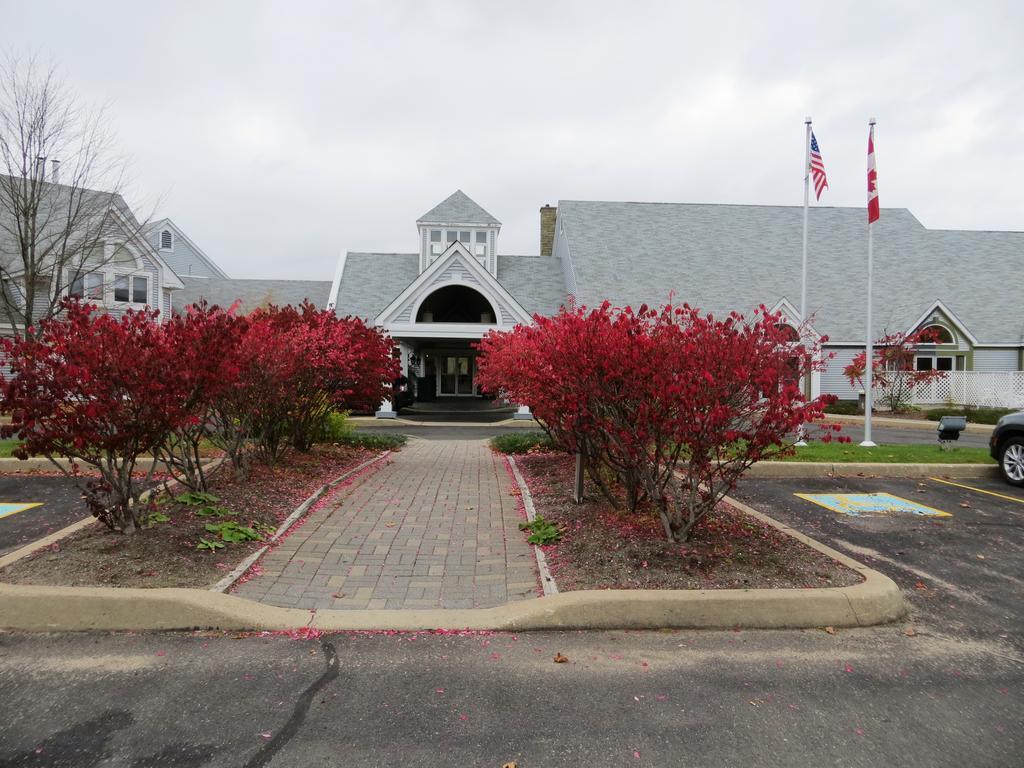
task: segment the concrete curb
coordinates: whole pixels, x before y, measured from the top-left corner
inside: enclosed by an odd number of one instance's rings
[[[999,475],[998,464],[927,464],[905,463],[834,463],[828,462],[764,461],[752,465],[743,476],[750,478],[803,478],[857,476],[868,476],[898,478],[939,476],[951,478],[971,479],[994,478]]]
[[[269,540],[267,544],[248,556],[234,569],[222,579],[208,589],[213,592],[225,592],[261,558],[270,548],[274,544],[285,535],[290,528],[304,516],[313,505],[326,495],[329,491],[365,469],[387,458],[391,453],[390,449],[385,451],[349,470],[322,486],[300,504],[282,523]]]
[[[57,466],[47,458],[41,457],[30,457],[26,459],[20,459],[12,457],[1,457],[0,462],[0,474],[14,474],[22,472],[45,471],[60,471]],[[136,467],[138,472],[147,472],[155,459],[149,458],[140,458],[137,462]],[[59,457],[56,464],[65,469],[70,469],[71,461]],[[205,460],[204,467],[222,460],[222,457]],[[78,463],[84,474],[88,473],[89,467],[79,461]]]
[[[846,588],[719,590],[586,590],[555,594],[487,609],[451,610],[336,610],[310,611],[270,606],[228,594],[192,589],[71,588],[0,584],[0,627],[7,630],[34,631],[86,631],[206,629],[237,630],[279,630],[309,628],[328,631],[361,630],[428,630],[442,628],[519,631],[585,629],[738,628],[792,628],[868,626],[893,621],[905,615],[908,608],[896,584],[884,575],[730,498],[727,502],[860,573],[865,581]]]
[[[516,462],[512,455],[506,455],[505,458],[519,489],[528,521],[533,522],[536,517],[536,511],[532,500],[532,496]],[[549,569],[544,551],[540,546],[531,545],[534,551],[544,595],[558,594],[557,586]]]

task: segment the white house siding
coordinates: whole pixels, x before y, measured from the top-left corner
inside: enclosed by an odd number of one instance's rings
[[[165,290],[163,293],[160,309],[161,313],[161,319],[166,320],[170,318],[172,313],[171,300],[171,292]]]
[[[172,251],[160,250],[160,234],[164,228],[159,228],[149,234],[149,242],[171,269],[180,276],[193,277],[221,277],[221,275],[212,270],[206,261],[195,252],[184,239],[179,237],[171,230],[174,235]]]
[[[1016,371],[1019,367],[1019,350],[1015,348],[976,348],[974,352],[973,367],[975,371],[995,372],[1004,371]]]
[[[859,388],[850,385],[849,380],[843,375],[843,371],[863,349],[854,347],[840,348],[831,348],[825,347],[825,353],[836,353],[827,363],[826,369],[821,375],[821,394],[835,394],[839,399],[850,400],[858,399],[859,394]]]

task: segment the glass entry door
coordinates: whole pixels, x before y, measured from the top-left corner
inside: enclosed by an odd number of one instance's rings
[[[439,374],[439,382],[438,391],[440,395],[474,395],[473,370],[473,362],[470,356],[447,356],[442,358]]]

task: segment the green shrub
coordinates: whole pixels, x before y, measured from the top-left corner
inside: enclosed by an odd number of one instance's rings
[[[321,422],[313,428],[313,443],[336,443],[341,442],[352,435],[355,427],[348,421],[348,412],[330,411],[324,417]]]
[[[857,400],[837,400],[837,401],[825,407],[824,411],[828,414],[847,415],[861,415],[863,412]]]
[[[523,531],[529,531],[531,535],[527,538],[528,543],[540,546],[558,542],[561,538],[561,532],[557,525],[547,520],[538,514],[533,521],[524,522],[519,524],[519,529]]]
[[[553,450],[554,446],[550,438],[542,432],[512,432],[501,434],[491,438],[490,444],[496,451],[507,454],[522,454],[536,448],[544,450]]]
[[[1015,412],[1015,409],[986,407],[976,408],[966,407],[962,408],[954,407],[944,407],[927,411],[927,419],[938,422],[942,416],[965,416],[970,423],[993,425],[1003,416]]]

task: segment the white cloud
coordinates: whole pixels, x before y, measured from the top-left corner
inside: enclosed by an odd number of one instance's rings
[[[51,57],[85,101],[113,100],[112,115],[125,152],[134,158],[134,196],[144,202],[155,200],[234,276],[331,278],[338,249],[414,250],[416,217],[459,187],[505,222],[499,247],[505,252],[537,252],[537,207],[564,198],[800,204],[804,116],[811,113],[832,183],[823,204],[862,205],[868,116],[877,115],[882,205],[910,207],[927,226],[1024,229],[1024,211],[1012,182],[1024,173],[1024,59],[1017,39],[1024,15],[1018,4],[888,3],[826,4],[721,2],[711,6],[666,2],[439,2],[177,3],[158,6],[99,1],[83,6],[41,1],[4,8],[5,26],[30,30],[24,43]]]

